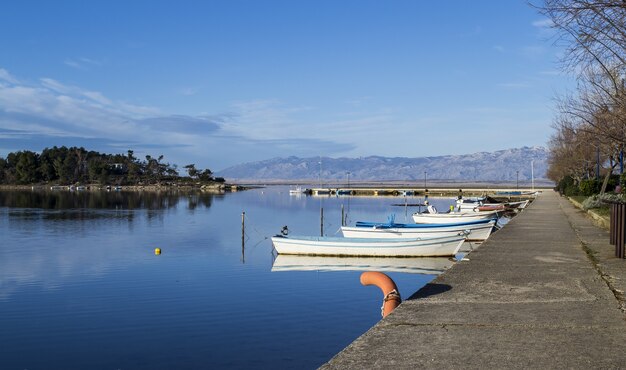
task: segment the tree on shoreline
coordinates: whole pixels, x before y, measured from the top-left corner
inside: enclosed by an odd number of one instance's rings
[[[145,162],[136,158],[132,150],[128,150],[127,154],[107,154],[94,151],[88,151],[82,147],[55,147],[45,148],[40,154],[28,150],[9,153],[5,159],[0,157],[0,184],[36,184],[40,183],[81,184],[145,185],[180,182],[186,179],[179,176],[176,165],[164,162],[164,156],[153,157],[147,154]],[[211,171],[207,169],[202,171],[196,171],[195,177],[197,181],[206,182],[214,181]]]
[[[599,192],[604,193],[607,189],[610,177],[623,157],[626,138],[626,4],[623,0],[544,0],[543,5],[535,7],[551,21],[551,27],[557,31],[556,43],[565,46],[565,51],[560,60],[564,70],[576,74],[578,85],[576,91],[558,99],[557,108],[558,114],[553,123],[556,133],[551,136],[550,147],[551,152],[548,174],[557,183],[564,179],[572,179],[576,184],[581,184],[584,178],[591,178],[593,172],[590,168],[596,167],[596,177],[601,171],[604,178]]]

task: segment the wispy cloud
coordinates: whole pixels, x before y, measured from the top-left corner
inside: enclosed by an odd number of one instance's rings
[[[19,83],[18,79],[12,76],[9,72],[4,69],[0,68],[0,82],[4,81],[13,84],[17,84]]]
[[[546,18],[532,22],[532,25],[535,27],[543,29],[546,28],[550,28],[554,26],[554,24],[551,19]]]
[[[304,106],[289,106],[277,100],[260,99],[233,103],[228,112],[193,116],[181,114],[169,114],[155,107],[137,105],[112,99],[99,92],[68,84],[46,77],[30,84],[20,82],[4,69],[0,69],[0,80],[11,84],[0,83],[0,154],[16,149],[42,150],[44,146],[61,145],[95,145],[94,150],[133,149],[140,154],[142,149],[147,151],[157,148],[173,161],[187,161],[190,156],[203,158],[207,161],[223,155],[223,162],[234,164],[242,160],[242,153],[266,153],[269,157],[287,153],[295,155],[310,155],[318,153],[332,154],[352,149],[355,145],[326,138],[328,135],[314,135],[305,127],[307,112],[312,108]],[[337,127],[329,123],[328,127]]]
[[[64,64],[75,69],[83,70],[87,70],[93,67],[98,67],[103,65],[103,62],[88,58],[82,57],[77,58],[68,58],[64,60]]]

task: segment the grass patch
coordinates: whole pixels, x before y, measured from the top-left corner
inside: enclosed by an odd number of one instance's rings
[[[580,196],[573,196],[569,197],[581,204],[589,197],[585,196],[582,196],[578,195]]]
[[[603,206],[599,208],[594,208],[593,211],[597,214],[604,217],[610,217],[610,208],[607,204],[607,206]]]

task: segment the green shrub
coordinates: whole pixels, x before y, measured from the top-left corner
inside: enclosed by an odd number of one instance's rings
[[[579,186],[579,190],[580,190],[579,194],[585,196],[591,196],[591,195],[599,193],[601,189],[602,184],[601,182],[594,179],[589,179],[585,180],[582,180]]]
[[[573,189],[571,188],[576,188],[575,192],[577,192],[577,187],[576,187],[574,179],[570,176],[564,176],[558,183],[556,189],[559,193],[564,194],[569,196],[573,195],[577,195],[575,194],[571,194],[571,193]]]

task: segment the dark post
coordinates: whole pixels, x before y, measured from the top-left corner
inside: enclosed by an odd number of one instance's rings
[[[344,210],[344,206],[342,203],[341,208],[341,225],[344,226],[345,226],[344,217],[345,213]]]
[[[320,208],[320,236],[324,236],[324,228],[323,224],[324,220],[324,215],[323,208]]]
[[[616,207],[615,203],[611,203],[610,206],[610,216],[609,229],[610,243],[611,245],[615,245],[616,240],[615,235],[615,225],[616,221],[615,219],[616,215],[615,213]]]
[[[622,259],[626,258],[625,237],[626,239],[626,204],[618,203],[612,203],[610,206],[610,244],[615,245],[615,256]]]
[[[245,253],[244,255],[245,251],[245,211],[243,211],[241,216],[242,226],[242,236],[241,240],[242,244],[242,261],[246,262],[245,261],[244,259]]]

